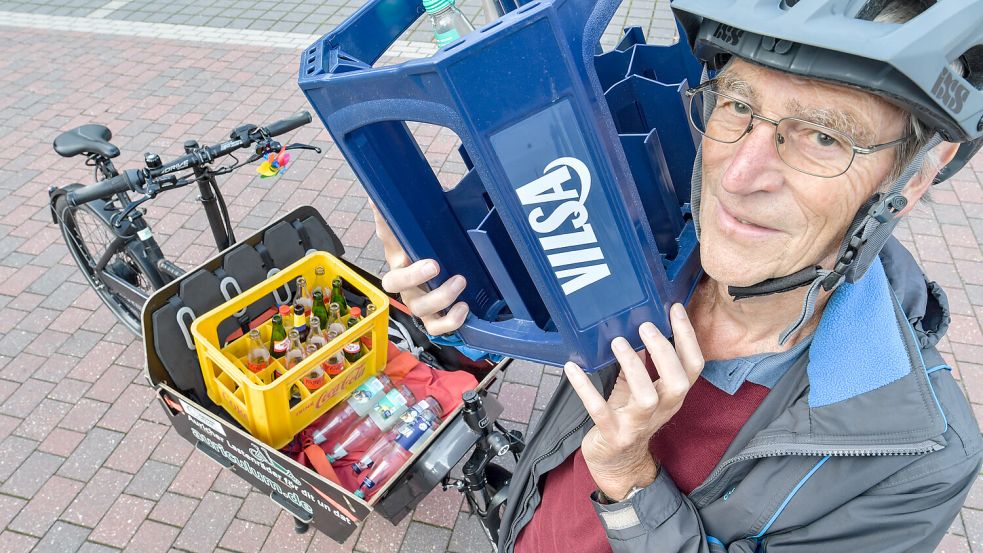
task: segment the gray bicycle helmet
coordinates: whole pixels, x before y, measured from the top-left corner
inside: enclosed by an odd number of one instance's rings
[[[879,96],[912,114],[935,135],[920,149],[887,193],[875,195],[860,209],[840,247],[838,261],[832,271],[810,266],[788,276],[774,278],[751,286],[729,288],[735,299],[778,293],[810,285],[800,318],[779,337],[782,344],[811,317],[820,286],[830,291],[842,282],[857,282],[876,258],[897,222],[896,214],[908,203],[900,191],[921,168],[925,155],[943,140],[962,143],[954,159],[941,170],[934,180],[941,183],[963,167],[983,145],[983,0],[910,0],[903,3],[917,13],[904,23],[875,22],[885,9],[895,8],[899,0],[671,0],[671,7],[686,33],[696,56],[712,71],[719,69],[733,56],[780,71],[861,89]],[[702,155],[693,170],[693,217],[698,220]]]

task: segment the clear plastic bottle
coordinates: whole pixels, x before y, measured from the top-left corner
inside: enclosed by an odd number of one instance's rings
[[[379,401],[383,396],[395,387],[387,375],[382,374],[371,378],[354,390],[348,400],[339,404],[317,419],[308,428],[313,429],[312,439],[317,445],[331,438],[342,436],[372,409],[375,403]]]
[[[435,39],[438,47],[443,47],[474,30],[473,26],[454,4],[449,0],[423,0],[423,5],[430,18]]]
[[[410,389],[403,385],[386,393],[373,407],[368,416],[360,420],[341,440],[329,444],[327,458],[332,463],[346,456],[352,451],[366,450],[384,434],[399,422],[401,416],[416,400]]]
[[[353,494],[360,498],[366,498],[374,494],[387,481],[411,458],[418,446],[423,444],[437,426],[439,419],[429,409],[424,409],[409,422],[405,422],[399,428],[393,440],[375,452],[367,473]]]
[[[410,432],[408,425],[412,426],[418,424],[421,416],[431,423],[431,432],[420,439],[417,445],[409,448],[411,454],[415,454],[433,431],[439,425],[442,414],[442,409],[437,401],[432,396],[428,396],[406,411],[401,417],[402,423],[377,441],[362,457],[359,461],[351,465],[353,472],[358,474],[372,467],[377,459],[381,458],[400,434],[406,434]]]

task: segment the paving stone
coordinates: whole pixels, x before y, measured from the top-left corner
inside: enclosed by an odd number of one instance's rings
[[[153,507],[153,502],[127,495],[120,495],[116,501],[100,522],[93,530],[89,539],[94,542],[120,548],[125,547],[142,523],[144,519]]]
[[[0,533],[0,549],[6,553],[26,553],[34,550],[34,546],[38,542],[37,538],[15,533],[8,530]]]
[[[90,529],[59,521],[58,520],[45,535],[43,539],[37,544],[34,550],[37,553],[58,553],[73,552],[77,550],[85,541],[90,532]]]
[[[8,479],[26,459],[28,459],[37,446],[36,441],[16,436],[9,436],[0,443],[0,481],[4,481]]]
[[[439,486],[429,493],[416,507],[413,514],[413,520],[423,522],[431,525],[449,528],[453,528],[457,513],[463,500],[463,494],[453,489],[445,491]]]
[[[34,451],[0,488],[0,492],[27,499],[33,497],[50,477],[59,469],[64,459],[50,454],[38,451]]]
[[[308,546],[311,542],[313,537],[313,532],[308,532],[304,534],[297,534],[294,530],[294,520],[292,516],[283,511],[281,511],[275,522],[267,539],[263,546],[264,553],[268,551],[282,553],[289,553],[295,551],[307,550]]]
[[[44,535],[55,521],[83,487],[81,483],[58,476],[52,476],[34,496],[7,527],[12,530],[40,538]]]
[[[229,526],[219,544],[221,547],[236,551],[247,553],[260,552],[266,539],[272,528],[251,522],[235,519]]]
[[[208,492],[198,506],[190,520],[186,523],[175,543],[176,547],[195,552],[210,553],[216,546],[234,517],[242,502],[240,499],[212,492]]]
[[[196,451],[185,463],[171,485],[169,491],[197,498],[203,498],[210,488],[222,467],[202,453]]]
[[[27,502],[27,500],[0,494],[0,527],[6,527],[13,518],[17,515]]]
[[[118,497],[123,491],[130,479],[130,475],[101,467],[96,474],[88,481],[83,489],[64,513],[61,518],[66,521],[90,528],[95,527],[101,519],[112,506]]]
[[[199,504],[199,500],[171,493],[165,493],[150,514],[149,518],[161,522],[174,526],[181,527],[187,522]]]
[[[410,517],[405,517],[395,528],[391,523],[375,513],[371,513],[364,521],[360,536],[355,549],[369,553],[382,553],[398,551],[410,523]]]
[[[238,518],[248,521],[266,525],[272,525],[282,509],[267,496],[253,490],[245,499],[243,504],[237,515]]]
[[[66,460],[58,472],[59,475],[84,481],[88,481],[100,468],[122,439],[122,434],[95,427],[89,432],[76,449]]]
[[[148,460],[136,474],[125,491],[130,494],[152,500],[157,500],[162,497],[178,473],[179,468],[169,464]]]
[[[138,420],[126,435],[120,445],[113,453],[106,462],[107,466],[131,473],[135,473],[144,467],[148,459],[167,431],[169,427],[159,424],[142,420]]]
[[[535,387],[512,383],[510,382],[505,382],[501,386],[497,399],[504,405],[505,409],[500,418],[514,421],[527,423],[534,405],[537,391]]]
[[[24,420],[16,430],[16,434],[25,437],[39,441],[44,440],[71,409],[71,404],[48,399],[44,399]]]
[[[494,550],[484,531],[481,527],[476,517],[472,517],[468,513],[460,512],[451,537],[447,550],[456,553],[466,553],[493,552]]]
[[[145,519],[131,540],[125,551],[136,553],[163,553],[169,550],[170,547],[180,530],[177,528],[149,520]]]
[[[409,526],[403,542],[400,551],[410,553],[426,552],[439,553],[445,551],[451,536],[451,531],[447,529],[429,525],[413,521]]]

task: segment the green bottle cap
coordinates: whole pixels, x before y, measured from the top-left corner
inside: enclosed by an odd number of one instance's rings
[[[423,0],[423,5],[427,13],[434,14],[454,4],[451,0]]]

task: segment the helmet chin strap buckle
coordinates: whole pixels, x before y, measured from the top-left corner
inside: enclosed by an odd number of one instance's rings
[[[868,211],[868,215],[883,224],[892,219],[907,206],[908,202],[907,198],[900,194],[897,193],[886,196],[873,204]]]

